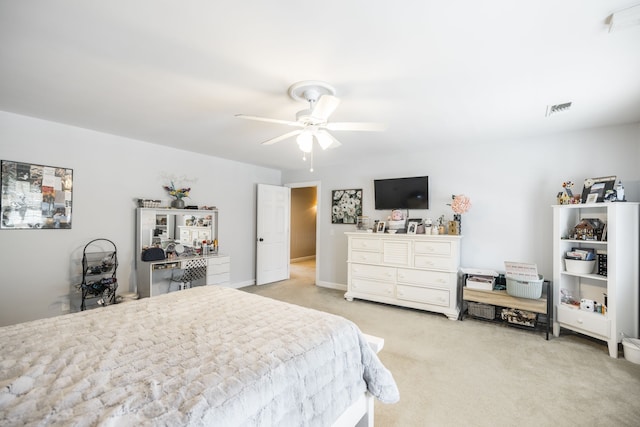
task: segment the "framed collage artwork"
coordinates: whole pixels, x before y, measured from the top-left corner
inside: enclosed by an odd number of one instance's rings
[[[73,169],[2,160],[0,165],[1,175],[1,192],[0,209],[2,213],[2,218],[0,229],[71,229],[72,206]]]

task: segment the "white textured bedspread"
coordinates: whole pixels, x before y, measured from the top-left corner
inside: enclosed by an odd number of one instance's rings
[[[392,376],[369,347],[357,327],[344,318],[232,289],[206,286],[87,311],[0,328],[0,425],[55,426],[138,426],[143,425],[166,426],[328,426],[367,389],[382,402],[393,403],[400,398]]]

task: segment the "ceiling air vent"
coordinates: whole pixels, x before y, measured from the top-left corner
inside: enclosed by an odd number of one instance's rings
[[[566,103],[551,105],[547,105],[546,115],[544,116],[549,117],[558,113],[567,111],[571,108],[572,102],[568,102]]]

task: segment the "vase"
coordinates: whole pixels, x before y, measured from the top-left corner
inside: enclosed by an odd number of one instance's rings
[[[454,214],[452,219],[458,223],[457,228],[458,234],[462,235],[461,222],[461,214]]]
[[[170,204],[172,208],[181,209],[183,209],[185,206],[183,199],[173,199]]]

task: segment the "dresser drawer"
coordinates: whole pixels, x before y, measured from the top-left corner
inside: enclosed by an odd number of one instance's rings
[[[451,255],[451,242],[437,242],[425,241],[427,242],[416,241],[414,245],[414,254],[427,254],[448,256]]]
[[[229,284],[230,282],[230,273],[226,272],[228,273],[212,274],[208,274],[206,277],[206,285],[214,285]]]
[[[351,252],[351,262],[358,262],[376,264],[380,264],[381,260],[381,255],[379,252],[375,252],[355,251],[355,250]]]
[[[207,262],[208,266],[219,265],[227,265],[227,267],[230,263],[230,257],[228,256],[215,256],[207,258]]]
[[[359,292],[372,294],[390,297],[394,296],[394,282],[384,282],[373,280],[357,278],[353,278],[349,287],[349,290],[355,292]]]
[[[558,305],[557,310],[557,321],[570,327],[578,329],[608,338],[610,337],[610,321],[604,316],[597,313],[593,313],[581,310],[561,306],[563,305]]]
[[[392,267],[388,267],[372,265],[355,264],[351,264],[351,272],[352,278],[368,278],[375,279],[391,283],[395,283],[396,275],[396,269]]]
[[[435,286],[443,288],[455,288],[456,284],[455,276],[457,277],[455,273],[451,273],[408,269],[398,269],[397,274],[397,279],[398,283],[403,283],[421,286]]]
[[[351,249],[354,250],[380,251],[381,251],[382,247],[381,240],[373,238],[352,238],[351,243]]]
[[[423,255],[414,255],[414,267],[418,268],[422,268],[440,270],[455,270],[456,268],[454,261],[450,258],[446,257],[442,257]]]
[[[410,256],[410,241],[384,241],[383,244],[383,263],[388,264],[402,266],[409,266]]]
[[[427,288],[414,286],[396,285],[396,297],[399,299],[448,307],[450,302],[450,294],[448,290]]]
[[[224,264],[217,264],[209,265],[207,268],[207,275],[213,274],[217,274],[226,273],[230,272],[230,265],[231,264],[228,263]]]

